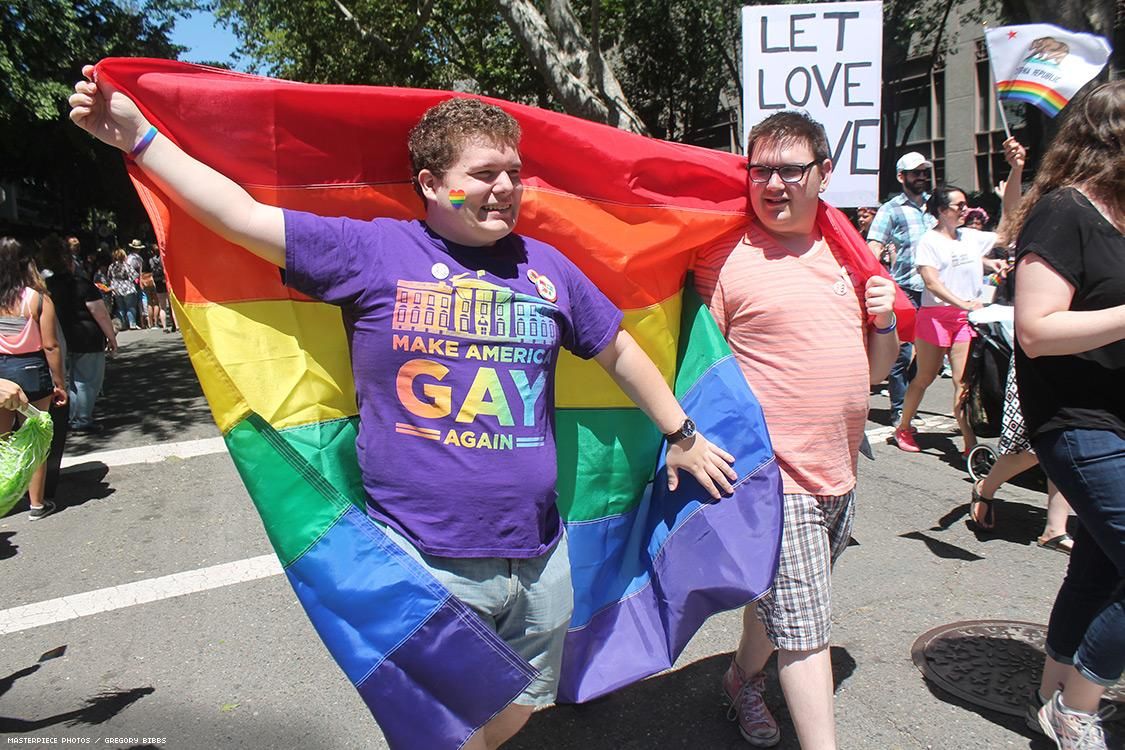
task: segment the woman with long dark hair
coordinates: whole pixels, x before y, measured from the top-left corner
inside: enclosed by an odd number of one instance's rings
[[[1066,107],[1060,129],[1045,156],[1015,223],[1018,228],[1015,311],[1017,379],[1021,403],[1032,443],[1043,469],[1068,498],[1078,519],[1069,566],[1052,611],[1046,642],[1047,657],[1040,687],[1032,703],[1040,728],[1062,748],[1105,748],[1099,704],[1106,687],[1115,684],[1125,669],[1125,176],[1125,80],[1099,86]]]
[[[57,334],[55,309],[45,290],[30,254],[20,242],[10,237],[1,237],[0,242],[0,377],[15,382],[25,393],[28,401],[41,410],[48,410],[52,401],[60,405],[67,402],[62,356]],[[28,490],[31,508],[30,519],[36,520],[50,513],[54,504],[43,500],[47,467],[44,463],[34,474]],[[0,407],[0,436],[12,431],[17,412]]]

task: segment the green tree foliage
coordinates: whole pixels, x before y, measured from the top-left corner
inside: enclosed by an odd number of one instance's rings
[[[610,0],[603,3],[601,14],[606,31],[603,35],[603,46],[619,64],[619,76],[630,101],[654,135],[671,140],[682,140],[709,127],[728,121],[741,107],[739,50],[741,30],[740,9],[742,3],[728,0]]]
[[[61,112],[70,85],[64,82],[74,79],[79,72],[80,61],[111,55],[175,56],[176,49],[166,40],[173,20],[167,15],[148,14],[143,11],[130,12],[111,0],[18,0],[0,4],[0,70],[7,83],[0,93],[0,120],[52,120]]]
[[[37,225],[78,226],[94,207],[117,211],[122,202],[127,210],[137,215],[136,201],[128,187],[119,155],[92,142],[68,122],[66,99],[81,74],[81,65],[108,56],[147,56],[176,58],[179,49],[168,40],[176,11],[182,8],[178,0],[167,0],[163,6],[130,6],[109,0],[19,0],[0,4],[0,71],[6,84],[0,88],[0,180],[18,186],[28,205],[35,205],[37,215],[29,220]]]
[[[469,91],[561,110],[498,10],[497,0],[283,0],[214,0],[203,4],[229,25],[241,42],[240,52],[257,72],[305,81],[397,85]],[[726,118],[726,109],[737,106],[737,62],[740,4],[733,0],[576,0],[571,4],[585,31],[616,71],[629,100],[638,110],[653,134],[675,139]]]
[[[308,82],[407,86],[472,91],[530,104],[549,105],[546,89],[490,0],[447,0],[433,1],[371,0],[216,0],[201,4],[230,26],[241,42],[239,54],[249,61],[251,71]]]

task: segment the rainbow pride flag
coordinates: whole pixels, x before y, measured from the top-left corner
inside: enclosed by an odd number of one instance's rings
[[[998,96],[1002,100],[1028,103],[1037,107],[1049,116],[1056,116],[1080,88],[1097,76],[1108,60],[1112,48],[1104,38],[1089,34],[1072,32],[1050,24],[1028,24],[985,29],[985,36]]]
[[[567,527],[575,591],[575,613],[567,641],[560,700],[582,702],[669,667],[708,615],[743,605],[768,591],[776,568],[781,526],[779,475],[759,406],[701,301],[683,289],[694,251],[746,221],[744,160],[732,155],[647,139],[559,114],[497,101],[522,123],[525,195],[518,230],[559,247],[625,311],[625,325],[647,350],[705,434],[738,457],[736,494],[715,504],[690,477],[671,495],[663,484],[662,440],[656,429],[595,363],[562,357],[556,392],[559,506]],[[341,313],[285,287],[279,270],[209,232],[179,209],[134,165],[129,170],[158,235],[175,308],[190,356],[229,449],[297,595],[325,644],[366,702],[392,747],[456,748],[523,690],[533,670],[368,520],[355,456],[356,404]],[[451,93],[405,89],[298,84],[162,60],[108,59],[96,73],[133,97],[151,121],[185,150],[233,178],[259,199],[279,206],[363,219],[417,217],[423,208],[411,187],[405,135],[423,111]],[[855,231],[848,249],[863,276],[880,270]],[[826,231],[844,231],[841,213],[825,208]]]

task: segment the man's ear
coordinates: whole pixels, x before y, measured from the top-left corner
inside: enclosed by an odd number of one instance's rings
[[[428,201],[432,201],[437,202],[438,198],[437,192],[440,185],[440,180],[434,173],[427,169],[423,169],[418,172],[416,179],[423,196]]]
[[[896,179],[901,185],[905,185],[905,178],[902,172],[897,172],[896,175]]]
[[[833,169],[833,164],[831,159],[825,159],[819,165],[820,169],[821,179],[819,189],[820,192],[824,192],[828,187],[831,177]]]

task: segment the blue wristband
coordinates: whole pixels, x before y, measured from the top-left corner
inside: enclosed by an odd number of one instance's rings
[[[892,321],[886,328],[880,328],[876,327],[874,330],[876,334],[885,335],[894,332],[897,327],[897,317],[893,311],[892,313]]]
[[[135,158],[148,147],[158,133],[157,127],[151,125],[149,129],[140,140],[128,154],[129,158]]]

